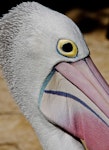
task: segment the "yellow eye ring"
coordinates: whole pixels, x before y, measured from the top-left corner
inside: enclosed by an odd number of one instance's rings
[[[66,57],[71,57],[69,58],[73,57],[76,57],[78,52],[78,49],[76,45],[73,41],[64,39],[62,39],[58,41],[57,48],[58,52],[62,55]]]

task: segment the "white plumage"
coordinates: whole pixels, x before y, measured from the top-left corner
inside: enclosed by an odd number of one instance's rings
[[[7,14],[6,13],[0,21],[0,64],[2,65],[5,77],[8,82],[9,87],[15,100],[23,113],[30,122],[32,126],[37,134],[42,145],[45,150],[84,150],[83,146],[76,140],[71,136],[53,125],[47,121],[40,111],[37,103],[40,90],[42,84],[44,80],[54,66],[58,63],[63,61],[74,62],[81,59],[86,57],[89,53],[88,49],[80,32],[77,26],[70,19],[63,15],[57,12],[45,7],[41,5],[36,2],[27,2],[21,4],[14,8]],[[78,48],[78,56],[73,58],[68,58],[58,54],[56,48],[58,40],[63,38],[73,40],[77,44]]]
[[[55,11],[53,11],[35,2],[26,2],[28,3],[23,3],[12,9],[9,13],[4,15],[0,22],[0,64],[2,64],[4,72],[4,75],[8,82],[9,87],[11,90],[14,98],[20,107],[23,113],[26,117],[30,121],[38,136],[45,150],[54,150],[58,149],[59,150],[63,149],[64,150],[70,149],[79,150],[83,150],[82,146],[69,135],[63,132],[55,127],[46,120],[42,115],[37,106],[38,94],[42,83],[44,79],[47,75],[53,66],[63,60],[68,60],[56,54],[56,47],[57,41],[61,38],[65,38],[72,39],[77,42],[79,46],[82,50],[79,57],[70,61],[74,61],[83,57],[88,54],[83,53],[88,51],[81,34],[79,30],[75,24],[71,20],[65,16]],[[80,39],[78,42],[78,38]],[[42,58],[40,61],[40,57]]]

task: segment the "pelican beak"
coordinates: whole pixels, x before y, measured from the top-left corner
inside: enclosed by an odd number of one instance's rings
[[[99,72],[89,56],[86,58],[81,60],[74,63],[69,63],[63,62],[59,64],[55,67],[55,71],[53,72],[46,85],[42,96],[40,104],[40,108],[42,112],[46,117],[49,121],[58,126],[71,135],[81,140],[84,146],[85,150],[108,150],[109,148],[109,87],[108,85]]]

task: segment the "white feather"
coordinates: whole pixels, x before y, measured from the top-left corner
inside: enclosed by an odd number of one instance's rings
[[[27,2],[19,5],[15,8],[11,9],[9,13],[4,15],[0,22],[0,63],[2,66],[4,71],[4,75],[15,100],[19,106],[23,113],[30,122],[35,130],[45,150],[77,150],[83,150],[82,145],[72,137],[66,133],[65,133],[48,122],[43,116],[37,106],[37,101],[41,85],[53,66],[62,61],[69,61],[73,62],[81,59],[87,56],[89,52],[80,31],[79,30],[75,23],[65,16],[57,12],[43,6],[35,2]],[[57,53],[56,46],[59,39],[64,38],[72,40],[77,44],[79,50],[78,57],[71,59],[66,58],[62,56]]]

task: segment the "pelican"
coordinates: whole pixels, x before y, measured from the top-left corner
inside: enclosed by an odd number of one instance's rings
[[[37,134],[44,150],[109,150],[109,87],[108,85],[96,67],[91,59],[89,51],[87,46],[79,29],[71,19],[64,15],[56,11],[50,9],[36,2],[23,2],[11,10],[0,19],[0,63],[3,69],[3,73],[13,97],[20,108],[22,112],[29,121]]]

